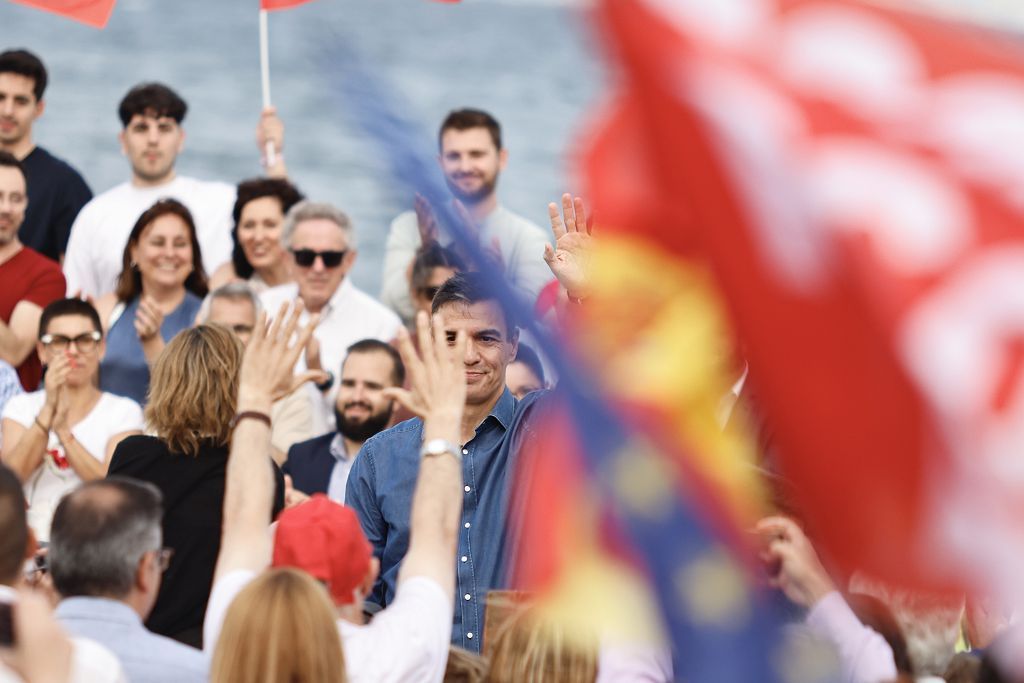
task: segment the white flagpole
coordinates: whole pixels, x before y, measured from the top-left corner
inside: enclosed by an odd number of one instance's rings
[[[261,77],[263,108],[265,109],[271,106],[271,100],[269,66],[269,51],[267,10],[261,9],[259,13],[259,32]],[[276,163],[276,153],[272,141],[268,140],[265,147],[266,164],[269,168]]]

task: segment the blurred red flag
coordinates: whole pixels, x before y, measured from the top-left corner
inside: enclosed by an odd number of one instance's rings
[[[774,433],[780,464],[823,547],[847,569],[864,568],[883,578],[929,585],[983,584],[1012,590],[1024,566],[1024,479],[1024,230],[1024,155],[1024,56],[1019,40],[877,3],[837,0],[725,0],[712,10],[697,0],[604,0],[600,14],[626,78],[588,159],[589,190],[601,215],[634,238],[650,240],[674,254],[701,254],[710,262],[742,339],[759,407]]]
[[[260,0],[260,9],[270,11],[287,9],[310,2],[313,0]]]
[[[16,3],[55,13],[97,28],[104,28],[108,22],[113,10],[116,0],[10,0]]]

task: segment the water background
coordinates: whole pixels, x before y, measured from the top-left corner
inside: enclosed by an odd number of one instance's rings
[[[412,204],[406,188],[396,187],[376,150],[367,143],[331,90],[337,86],[323,58],[327,42],[345,39],[402,101],[405,115],[418,123],[433,146],[439,122],[450,109],[471,105],[491,111],[501,121],[510,162],[498,185],[503,204],[546,227],[546,204],[573,187],[574,148],[588,111],[599,103],[607,75],[584,9],[576,3],[539,0],[470,0],[452,5],[421,0],[316,0],[307,5],[270,14],[272,96],[287,127],[285,154],[291,177],[310,198],[336,203],[354,219],[361,251],[351,276],[357,285],[377,295],[387,227],[392,217]],[[130,171],[118,145],[117,104],[131,86],[146,79],[166,82],[188,101],[186,149],[178,160],[178,173],[230,182],[261,174],[254,132],[260,106],[257,0],[119,0],[107,29],[100,31],[42,11],[0,1],[0,49],[23,46],[41,56],[50,74],[45,113],[35,126],[35,141],[75,165],[97,194],[127,179]]]

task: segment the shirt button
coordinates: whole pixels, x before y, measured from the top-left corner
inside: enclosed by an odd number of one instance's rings
[[[469,455],[469,453],[468,449],[463,449],[462,453],[464,454],[462,455]],[[471,635],[470,636],[471,638]]]
[[[462,556],[461,558],[461,562],[466,562],[468,561],[468,557],[466,556]]]
[[[464,528],[469,529],[471,526],[472,525],[468,522],[467,521],[464,525]]]
[[[468,632],[467,634],[467,638],[470,639],[474,638],[473,637],[473,633],[472,632]]]
[[[469,594],[465,594],[463,598],[467,601],[471,600],[471,595]]]
[[[471,487],[468,485],[467,484],[464,488],[465,492],[467,492],[467,493],[471,491]]]

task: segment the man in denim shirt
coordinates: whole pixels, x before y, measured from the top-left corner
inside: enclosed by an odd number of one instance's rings
[[[479,652],[483,626],[483,602],[489,589],[505,587],[508,492],[526,416],[539,393],[518,402],[505,387],[505,368],[516,356],[518,330],[488,288],[485,277],[479,273],[463,273],[452,278],[442,286],[433,300],[434,324],[442,324],[450,340],[459,329],[467,333],[467,351],[464,359],[467,381],[467,398],[460,436],[463,458],[464,497],[457,555],[456,598],[452,643]],[[380,577],[369,600],[385,607],[393,600],[400,564],[408,548],[411,498],[419,468],[419,445],[422,440],[422,420],[412,419],[369,439],[364,445],[350,473],[345,503],[354,508],[381,564]]]

